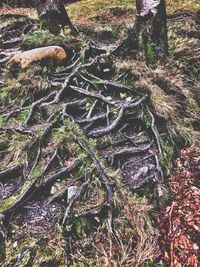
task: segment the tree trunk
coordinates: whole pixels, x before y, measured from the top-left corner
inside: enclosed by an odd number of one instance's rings
[[[69,18],[65,8],[62,0],[38,0],[36,5],[39,18],[41,22],[41,27],[47,29],[51,32],[56,34],[60,32],[61,28],[63,29],[65,26],[69,26],[73,31],[75,29],[72,24]]]
[[[136,42],[140,50],[145,52],[146,60],[148,64],[155,65],[158,59],[162,59],[166,57],[168,53],[167,27],[166,12],[165,0],[136,0],[137,16],[136,15],[135,30]]]

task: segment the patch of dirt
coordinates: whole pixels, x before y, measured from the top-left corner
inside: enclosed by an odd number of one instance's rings
[[[17,179],[17,178],[10,179],[5,182],[6,183],[1,182],[0,185],[0,199],[4,199],[9,197],[13,195],[23,184],[23,178],[21,177]]]
[[[136,157],[132,158],[127,162],[123,165],[122,169],[123,173],[123,179],[127,186],[132,190],[134,190],[143,186],[147,183],[154,182],[158,181],[157,180],[157,173],[156,166],[155,157],[152,153],[152,155],[144,157]]]
[[[12,219],[15,225],[22,229],[26,229],[26,231],[30,234],[36,234],[39,232],[47,233],[57,221],[59,217],[63,212],[64,210],[64,206],[63,206],[58,203],[50,203],[46,200],[41,199],[39,200],[35,200],[29,201],[26,206],[20,207],[20,213],[16,212]]]

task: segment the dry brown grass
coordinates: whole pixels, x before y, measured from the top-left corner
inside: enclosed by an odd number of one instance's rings
[[[129,11],[126,16],[125,19],[127,22],[131,22],[134,18],[135,14],[135,2],[127,0],[82,0],[72,4],[68,5],[67,7],[69,14],[73,21],[78,23],[91,22],[95,22],[95,18],[100,17],[106,17],[112,20],[112,15],[109,16],[109,10],[114,9],[125,11]],[[200,4],[199,0],[166,0],[167,9],[167,13],[171,15],[172,14],[180,12],[197,12],[200,8]],[[123,21],[125,18],[119,16],[119,23]],[[113,17],[113,21],[117,19]]]

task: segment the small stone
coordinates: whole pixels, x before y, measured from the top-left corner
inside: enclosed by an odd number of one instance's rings
[[[103,69],[104,74],[105,73],[110,71],[110,69],[108,68],[104,68],[106,69]]]
[[[70,186],[68,189],[68,193],[67,202],[69,203],[72,198],[74,197],[78,190],[78,186]]]
[[[51,195],[54,195],[57,191],[57,187],[56,186],[52,186],[51,189],[51,193],[50,191]]]
[[[18,241],[15,241],[13,244],[13,248],[16,248],[18,244]]]
[[[194,250],[198,250],[199,248],[199,246],[195,243],[194,242],[193,248]]]
[[[127,97],[126,96],[126,93],[120,93],[120,97],[123,98]]]
[[[127,101],[131,101],[133,99],[131,97],[127,97],[126,100]]]

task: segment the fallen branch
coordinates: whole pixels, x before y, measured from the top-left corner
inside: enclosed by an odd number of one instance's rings
[[[75,218],[80,218],[86,216],[91,216],[95,217],[99,215],[102,211],[104,208],[108,208],[107,205],[107,203],[105,203],[101,204],[102,205],[95,207],[91,207],[93,208],[84,211],[75,215]]]
[[[66,113],[66,110],[69,108],[79,108],[85,104],[86,104],[87,100],[86,102],[86,99],[82,100],[77,100],[63,104],[62,111],[62,121],[64,122],[65,117]]]

